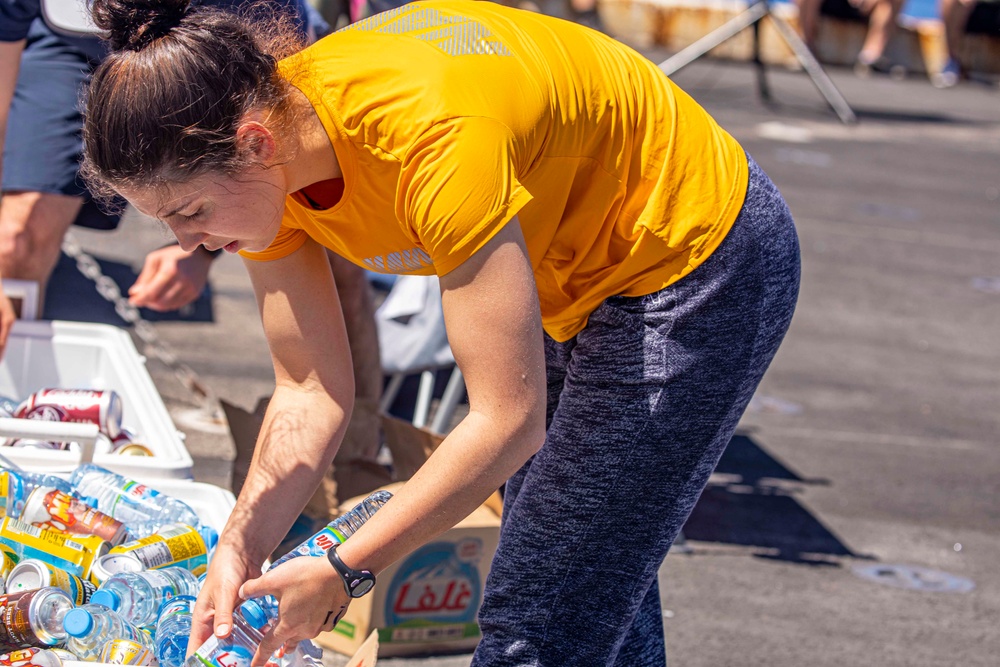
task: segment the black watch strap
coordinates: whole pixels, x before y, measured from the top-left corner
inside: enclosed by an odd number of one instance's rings
[[[327,552],[327,557],[343,581],[347,594],[352,598],[360,598],[372,590],[376,581],[375,577],[369,570],[356,570],[349,567],[342,561],[337,553],[337,544],[334,544]]]

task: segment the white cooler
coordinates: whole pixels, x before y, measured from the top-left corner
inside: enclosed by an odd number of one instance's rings
[[[134,456],[99,453],[95,454],[86,446],[76,452],[24,447],[0,447],[0,454],[18,466],[33,471],[67,473],[86,460],[129,477],[146,480],[156,478],[191,479],[193,462],[183,443],[183,434],[177,430],[145,367],[145,359],[140,356],[126,331],[109,325],[55,321],[17,321],[14,325],[0,369],[0,395],[20,401],[42,388],[115,390],[123,402],[123,426],[136,433],[136,441],[146,445],[154,456]],[[46,440],[45,430],[51,430],[61,438],[68,431],[79,432],[84,443],[92,427],[86,425],[11,419],[0,419],[0,439],[29,430],[35,440]]]

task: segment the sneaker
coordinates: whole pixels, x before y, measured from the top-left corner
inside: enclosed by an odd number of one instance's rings
[[[935,88],[943,89],[953,87],[958,83],[962,75],[961,65],[956,59],[949,58],[942,70],[932,76],[931,81]]]
[[[897,80],[905,79],[907,72],[905,66],[894,64],[885,56],[881,56],[875,59],[871,59],[861,54],[855,62],[854,69],[854,74],[860,78],[870,78],[875,74],[888,74],[892,79]]]

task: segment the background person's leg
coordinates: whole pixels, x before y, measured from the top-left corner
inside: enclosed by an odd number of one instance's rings
[[[38,312],[42,312],[48,281],[58,261],[63,238],[79,212],[84,202],[83,198],[70,196],[37,192],[6,192],[0,198],[0,275],[7,278],[37,281],[39,285],[39,295]]]
[[[903,0],[875,0],[871,5],[869,16],[869,23],[864,42],[858,57],[859,62],[870,65],[877,63],[884,55],[887,47],[896,30],[898,17],[903,5]]]
[[[80,94],[89,74],[91,65],[87,55],[57,35],[46,31],[40,26],[34,26],[22,54],[18,79],[10,111],[4,146],[2,196],[0,203],[0,271],[4,277],[39,281],[42,303],[46,285],[59,256],[63,237],[80,212],[88,195],[78,176],[78,165],[82,148],[80,130],[83,122],[79,107]]]

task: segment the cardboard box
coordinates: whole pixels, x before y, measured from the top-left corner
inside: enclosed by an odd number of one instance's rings
[[[467,651],[475,649],[480,637],[477,616],[481,602],[486,578],[499,538],[500,516],[497,510],[499,493],[440,537],[419,548],[378,575],[377,585],[371,593],[352,602],[345,616],[333,631],[321,634],[315,641],[319,645],[347,655],[353,653],[371,631],[379,633],[379,657],[400,656]],[[397,483],[382,488],[392,491],[403,484]],[[349,501],[344,505],[351,506],[357,503]]]
[[[379,644],[377,633],[372,632],[364,643],[359,648],[355,654],[350,658],[344,667],[372,667],[376,664]]]

